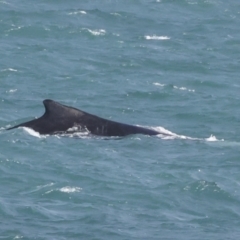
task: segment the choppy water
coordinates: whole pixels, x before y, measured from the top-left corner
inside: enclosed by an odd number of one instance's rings
[[[206,0],[189,0],[75,1],[0,1],[0,183],[0,239],[7,239],[167,239],[238,239],[240,235],[240,174],[240,136],[239,58],[240,54],[240,1]],[[107,139],[84,136],[41,136],[27,129],[4,130],[9,126],[41,116],[44,111],[42,102],[46,97],[100,116],[122,122],[144,126],[172,132],[173,136],[169,138],[138,135],[117,139]]]

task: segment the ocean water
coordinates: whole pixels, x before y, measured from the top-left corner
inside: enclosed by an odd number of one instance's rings
[[[0,198],[0,239],[99,239],[110,240],[205,239],[238,239],[240,235],[240,94],[240,4],[238,0],[227,1],[219,0],[138,0],[124,1],[116,0],[28,1],[0,0]],[[6,131],[7,127],[41,116],[44,112],[43,99],[52,99],[108,119],[144,126],[171,133],[171,137],[135,135],[119,138],[104,138],[85,135],[53,136],[42,136],[28,129],[17,129]]]

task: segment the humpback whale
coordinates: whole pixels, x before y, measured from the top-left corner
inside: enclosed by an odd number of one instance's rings
[[[121,123],[109,120],[90,114],[79,109],[64,105],[49,99],[45,99],[43,103],[45,107],[45,113],[40,117],[36,119],[26,122],[20,124],[10,128],[8,130],[20,127],[28,127],[41,134],[54,134],[69,133],[87,131],[91,134],[101,136],[126,136],[131,134],[135,134],[156,135],[161,133],[154,130],[142,127]]]

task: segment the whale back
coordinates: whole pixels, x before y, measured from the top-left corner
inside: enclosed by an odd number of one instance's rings
[[[43,100],[43,102],[45,109],[45,113],[41,117],[15,126],[9,129],[20,127],[27,127],[32,129],[42,134],[54,134],[66,132],[72,132],[89,131],[91,134],[103,136],[125,136],[131,134],[140,134],[155,135],[159,134],[159,132],[149,129],[108,120],[88,113],[75,108],[63,105],[50,99]]]

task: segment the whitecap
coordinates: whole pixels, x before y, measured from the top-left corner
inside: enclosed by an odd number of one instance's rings
[[[83,14],[83,15],[87,14],[87,12],[80,10],[82,11],[76,11],[68,13],[68,15],[72,15]]]
[[[7,69],[10,71],[17,72],[17,70],[12,68]]]
[[[193,89],[189,89],[185,87],[181,87],[173,86],[174,89],[176,89],[184,91],[195,92],[195,90]]]
[[[22,239],[23,237],[24,236],[18,235],[17,235],[12,239]]]
[[[115,13],[110,13],[111,15],[120,16],[121,16],[121,14],[114,12]]]
[[[156,82],[154,83],[153,84],[153,85],[163,87],[167,85],[165,84],[163,84]]]
[[[12,93],[13,93],[17,91],[17,89],[11,89],[7,92]]]
[[[79,187],[73,187],[65,186],[67,187],[63,187],[59,189],[59,191],[67,193],[79,192],[83,189]]]
[[[103,29],[96,30],[86,29],[88,32],[95,36],[105,35],[106,31]]]
[[[55,183],[52,182],[44,185],[40,185],[36,187],[36,190],[40,190],[40,189],[53,186]]]
[[[22,26],[17,26],[19,27],[12,28],[6,31],[7,32],[15,31],[20,29],[24,27]]]
[[[205,139],[207,141],[211,142],[220,141],[224,141],[224,139],[218,140],[220,139],[218,139],[213,135],[211,133],[210,137]]]
[[[155,35],[149,36],[151,35],[146,35],[144,36],[146,40],[168,40],[171,38],[167,36],[159,36]]]

